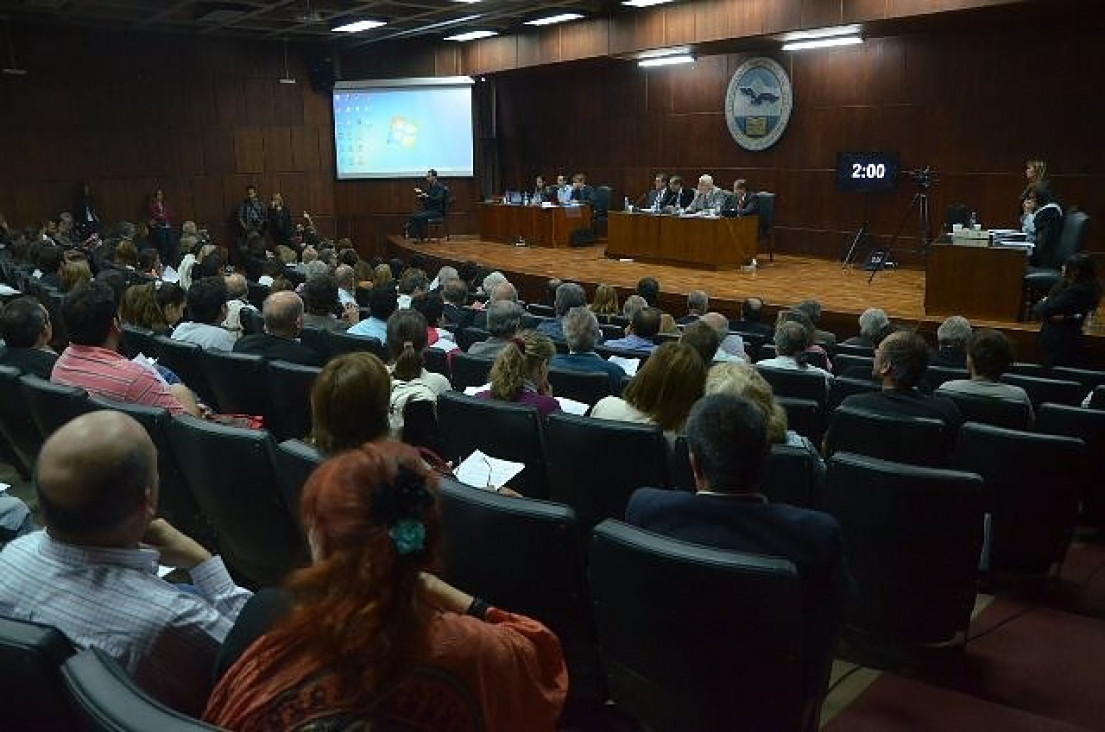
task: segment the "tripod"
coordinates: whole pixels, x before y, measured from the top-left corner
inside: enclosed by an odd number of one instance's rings
[[[894,263],[892,252],[895,244],[900,237],[915,207],[917,208],[920,245],[913,253],[920,252],[926,256],[931,242],[930,227],[930,210],[927,186],[922,186],[914,195],[903,215],[898,227],[886,248],[873,251],[871,257],[871,274],[867,283],[872,282],[876,274]]]
[[[861,246],[864,240],[868,235],[867,231],[868,225],[868,194],[864,191],[862,202],[863,220],[860,227],[856,233],[846,253],[842,259],[842,269],[846,269],[853,264],[856,253]]]

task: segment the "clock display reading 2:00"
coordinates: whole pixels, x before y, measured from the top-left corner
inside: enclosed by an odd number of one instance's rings
[[[887,170],[885,163],[869,163],[865,165],[857,162],[852,162],[852,179],[885,179]]]

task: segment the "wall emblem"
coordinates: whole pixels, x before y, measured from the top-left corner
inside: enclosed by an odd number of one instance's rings
[[[782,66],[771,58],[757,57],[744,62],[733,75],[727,89],[724,112],[730,133],[739,146],[748,151],[760,151],[769,148],[776,143],[785,131],[791,115],[793,99],[790,80]]]

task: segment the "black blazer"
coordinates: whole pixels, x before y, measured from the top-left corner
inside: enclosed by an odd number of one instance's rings
[[[660,207],[677,206],[683,208],[688,207],[693,200],[695,195],[695,190],[685,186],[680,189],[678,196],[678,205],[676,194],[669,188],[666,192]]]
[[[837,635],[842,624],[851,589],[851,582],[846,568],[842,531],[835,518],[825,513],[783,504],[754,502],[731,496],[699,495],[690,492],[641,488],[633,494],[626,510],[626,522],[672,538],[720,549],[779,557],[792,561],[797,568],[802,586],[803,646],[814,650],[811,658],[821,659],[821,663],[805,663],[805,687],[808,693],[819,691],[827,675]]]
[[[443,310],[446,320],[458,330],[472,325],[477,312],[472,309],[467,307],[458,306],[452,303],[444,303]]]
[[[303,365],[321,367],[325,361],[321,355],[312,348],[296,340],[281,337],[266,333],[256,333],[244,336],[235,343],[233,351],[239,353],[260,355],[267,360],[282,360]]]
[[[1039,339],[1043,362],[1047,365],[1076,366],[1082,365],[1083,336],[1082,331],[1085,314],[1093,310],[1100,300],[1100,292],[1092,283],[1075,283],[1053,292],[1033,308],[1034,313],[1043,319]]]
[[[739,216],[754,215],[758,214],[758,198],[756,194],[752,192],[747,192],[742,201],[736,198],[735,194],[731,196],[729,206],[725,211],[732,212]]]

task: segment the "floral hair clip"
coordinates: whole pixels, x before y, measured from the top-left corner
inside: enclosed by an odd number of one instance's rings
[[[422,551],[425,542],[426,530],[424,524],[418,520],[404,519],[397,522],[388,532],[395,546],[397,553],[402,556],[418,553]]]

